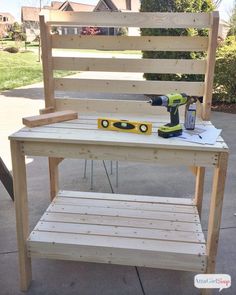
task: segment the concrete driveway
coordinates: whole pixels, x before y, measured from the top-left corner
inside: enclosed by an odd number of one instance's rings
[[[171,294],[180,295],[199,294],[198,290],[193,286],[194,273],[146,268],[140,268],[101,264],[46,260],[33,260],[33,280],[31,288],[26,294],[39,295],[129,295],[167,295]],[[234,214],[236,210],[236,200],[235,196],[236,188],[236,135],[235,131],[236,121],[236,115],[215,112],[212,116],[212,120],[216,127],[223,129],[223,136],[231,150],[226,188],[218,256],[217,263],[217,272],[232,275],[232,288],[222,291],[224,294],[236,294],[236,265],[235,261],[236,253],[236,218]],[[120,193],[157,195],[177,197],[193,195],[194,187],[194,178],[186,167],[168,168],[151,165],[144,165],[133,163],[125,163],[119,162],[119,188],[115,189],[115,174],[110,176],[114,190]],[[37,114],[39,108],[43,108],[42,91],[42,84],[37,84],[30,86],[0,93],[0,129],[1,143],[0,150],[2,158],[6,161],[7,165],[11,170],[9,145],[7,136],[21,126],[21,120],[22,116]],[[14,212],[13,203],[0,183],[0,294],[5,295],[23,294],[17,289],[19,284]],[[47,161],[43,158],[28,159],[27,170],[29,189],[30,222],[33,227],[49,203],[49,191]],[[89,171],[86,179],[83,178],[84,160],[66,160],[61,165],[60,174],[61,188],[75,190],[89,190]],[[101,192],[111,192],[101,161],[96,161],[94,171],[94,190]],[[203,215],[203,228],[207,229],[207,215],[209,204],[212,172],[207,169]],[[214,294],[218,294],[218,290],[215,290]],[[106,163],[110,168],[110,162]]]

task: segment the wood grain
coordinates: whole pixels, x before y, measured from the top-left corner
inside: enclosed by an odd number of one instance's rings
[[[54,123],[65,121],[76,119],[78,118],[78,113],[74,111],[62,111],[58,112],[48,113],[36,116],[26,117],[22,119],[23,124],[27,126],[28,127],[33,127],[51,124]]]
[[[210,13],[171,13],[149,12],[136,13],[136,12],[129,13],[125,12],[120,13],[118,12],[107,12],[103,11],[102,14],[99,12],[66,12],[49,10],[48,24],[53,25],[63,25],[94,26],[105,26],[119,27],[123,26],[128,27],[153,28],[206,28],[210,26]],[[44,10],[40,13],[44,15]]]

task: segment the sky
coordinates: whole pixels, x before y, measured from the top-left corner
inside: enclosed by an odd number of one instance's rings
[[[20,7],[23,6],[39,6],[39,4],[40,0],[0,0],[0,12],[8,12],[12,14],[19,22],[20,19]],[[230,11],[232,10],[235,0],[223,0],[219,8],[221,18],[227,21],[229,19]],[[99,0],[82,0],[76,1],[78,0],[73,0],[73,2],[92,4],[96,5]],[[51,2],[50,0],[42,0],[42,4],[45,5]]]

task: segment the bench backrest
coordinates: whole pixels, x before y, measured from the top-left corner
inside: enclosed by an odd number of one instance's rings
[[[45,100],[46,107],[53,107],[57,110],[67,109],[110,112],[128,112],[157,113],[159,108],[152,108],[145,102],[108,100],[84,99],[68,99],[55,97],[55,91],[67,91],[136,94],[164,94],[172,92],[183,92],[189,95],[203,96],[202,118],[207,121],[210,116],[214,70],[219,18],[218,12],[206,13],[172,13],[140,12],[136,13],[124,12],[67,12],[44,10],[40,16],[41,40],[44,78]],[[124,27],[153,28],[186,28],[209,29],[209,36],[121,36],[87,35],[66,35],[52,34],[50,29],[54,26],[73,27],[87,27],[91,26],[102,27],[113,27],[117,28]],[[53,48],[62,49],[88,49],[120,51],[127,50],[207,52],[206,58],[193,60],[187,59],[142,59],[138,57],[128,58],[96,57],[64,57],[53,56],[52,52]],[[144,79],[131,80],[121,79],[114,80],[108,79],[109,75],[104,75],[104,79],[88,78],[54,78],[54,70],[121,72],[136,73],[157,73],[166,74],[177,73],[197,75],[201,74],[205,76],[204,81],[200,82],[192,81],[148,81]]]

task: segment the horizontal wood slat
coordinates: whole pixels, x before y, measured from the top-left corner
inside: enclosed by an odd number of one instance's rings
[[[197,252],[203,254],[205,250],[200,246],[203,244],[187,243],[183,243],[163,241],[154,241],[138,239],[127,238],[113,237],[109,236],[105,237],[99,236],[87,235],[68,233],[45,232],[37,231],[33,231],[33,233],[28,240],[33,241],[43,242],[49,241],[53,242],[60,244],[65,243],[77,245],[82,245],[91,246],[99,248],[99,247],[120,248],[138,250],[155,251],[185,254],[185,253],[192,254],[196,255]]]
[[[103,236],[108,236],[132,238],[140,238],[154,240],[159,240],[176,241],[195,243],[200,243],[204,244],[205,240],[203,234],[204,233],[183,232],[177,231],[153,229],[146,229],[135,227],[126,227],[106,225],[84,224],[69,223],[59,222],[48,222],[42,221],[37,224],[34,230],[47,232],[70,233]]]
[[[170,13],[144,12],[140,13],[136,12],[129,13],[129,12],[94,12],[72,12],[54,11],[50,10],[48,13],[47,23],[51,25],[68,25],[89,26],[118,27],[122,26],[129,27],[152,28],[206,28],[210,27],[210,13]],[[45,13],[43,10],[41,14]]]
[[[55,90],[60,91],[73,91],[88,92],[113,93],[136,94],[163,94],[173,92],[183,92],[189,95],[202,96],[204,91],[204,82],[187,82],[165,81],[143,81],[121,80],[84,79],[69,78],[54,78]]]
[[[80,206],[76,206],[64,204],[57,204],[53,204],[48,211],[51,212],[65,213],[97,215],[124,217],[131,217],[145,219],[163,220],[176,221],[186,222],[199,223],[199,218],[197,214],[177,213],[170,212],[148,211],[144,210],[122,209],[98,207]]]
[[[126,217],[94,215],[74,214],[67,213],[49,212],[48,211],[41,217],[40,221],[57,222],[71,223],[90,224],[106,225],[107,224],[114,226],[134,227],[155,229],[188,232],[201,233],[201,223],[193,223],[174,221],[172,222],[164,220],[147,219],[133,218]]]
[[[66,198],[73,198],[77,199],[77,200],[81,198],[85,199],[100,200],[109,200],[132,202],[142,204],[144,204],[142,203],[154,205],[152,204],[159,205],[172,206],[180,208],[185,208],[185,210],[189,210],[192,212],[194,212],[193,206],[194,202],[191,198],[181,198],[161,197],[157,196],[135,195],[118,194],[102,193],[97,193],[88,192],[70,191],[60,190],[58,193],[58,201],[61,197]]]
[[[61,205],[65,204],[79,206],[91,206],[108,208],[125,209],[135,209],[139,210],[168,212],[179,213],[196,214],[197,212],[196,207],[194,206],[182,206],[167,204],[159,204],[139,202],[131,202],[116,200],[91,199],[80,197],[75,198],[71,197],[65,197],[63,196],[58,198],[56,202]]]
[[[167,115],[165,108],[157,108],[153,107],[145,101],[129,100],[119,99],[118,102],[115,98],[111,99],[90,99],[82,98],[84,99],[68,98],[55,98],[55,104],[57,110],[71,109],[76,110],[81,113],[90,113],[88,117],[95,119],[98,117],[91,117],[93,112],[99,113],[99,116],[110,116],[108,115],[117,116],[123,116],[131,118],[137,120],[143,120],[155,122],[156,118],[162,118]],[[179,111],[181,115],[184,115],[184,108],[179,106]],[[166,116],[162,122],[166,122],[170,119]],[[139,117],[142,116],[142,118]]]
[[[196,74],[204,74],[206,69],[206,60],[193,60],[169,59],[171,60],[163,59],[130,59],[126,58],[122,59],[110,58],[91,58],[69,57],[53,57],[53,68],[56,70],[63,70],[86,71],[96,71],[119,72],[130,72],[153,73],[173,73]]]
[[[197,36],[193,37],[183,36],[91,36],[69,35],[52,35],[52,48],[79,49],[86,49],[109,50],[135,50],[158,51],[206,51],[208,47],[208,37],[203,37]]]
[[[141,239],[138,243],[136,238],[131,244],[130,241],[134,239],[126,238],[126,241],[122,240],[118,237],[114,237],[105,243],[105,237],[94,236],[90,237],[78,234],[69,234],[33,231],[27,243],[29,252],[31,257],[37,257],[55,259],[73,260],[90,262],[115,264],[130,265],[146,267],[151,267],[198,272],[204,272],[206,268],[206,261],[205,246],[201,246],[198,244],[193,244],[192,251],[187,251],[183,244],[191,244],[189,243],[175,243],[178,245],[172,245],[173,252],[168,251],[169,249],[168,241],[163,241],[162,243],[158,241],[156,245],[150,246],[146,249]],[[180,248],[181,253],[177,252]],[[142,245],[142,249],[138,248]]]

